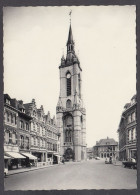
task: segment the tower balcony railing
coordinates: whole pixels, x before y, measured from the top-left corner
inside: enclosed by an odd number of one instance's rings
[[[73,144],[72,140],[71,142],[64,142],[64,146],[72,146]]]

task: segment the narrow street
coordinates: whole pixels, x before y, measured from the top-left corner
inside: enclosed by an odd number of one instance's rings
[[[137,170],[130,169],[120,166],[116,166],[104,163],[104,160],[93,160],[95,159],[84,162],[80,163],[81,162],[68,163],[42,169],[13,175],[9,175],[5,180],[5,190],[48,190],[55,189],[59,190],[74,189],[137,189],[136,180]]]

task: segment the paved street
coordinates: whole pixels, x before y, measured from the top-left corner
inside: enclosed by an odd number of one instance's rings
[[[47,190],[56,189],[60,190],[73,189],[133,189],[137,188],[136,182],[136,178],[137,170],[130,169],[120,166],[116,166],[108,164],[105,164],[103,160],[93,160],[95,159],[80,163],[66,163],[64,166],[63,164],[38,170],[12,175],[9,175],[5,180],[5,190]]]

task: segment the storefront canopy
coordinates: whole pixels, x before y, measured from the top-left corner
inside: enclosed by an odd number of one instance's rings
[[[4,159],[10,159],[10,157],[4,155]]]
[[[27,158],[22,155],[16,152],[6,152],[6,155],[10,156],[11,158],[18,159],[22,159]]]
[[[37,157],[29,153],[23,153],[21,154],[27,157],[32,160],[37,160]]]
[[[53,154],[54,156],[61,157],[61,155],[55,154]]]

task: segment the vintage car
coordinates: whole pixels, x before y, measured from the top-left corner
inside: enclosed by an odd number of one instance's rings
[[[127,167],[133,169],[137,168],[137,164],[135,159],[134,158],[131,158],[127,159],[127,160],[122,162],[122,164],[124,168]]]
[[[100,160],[100,158],[99,157],[95,157],[95,160]]]
[[[112,158],[106,158],[105,160],[105,164],[112,164]]]

